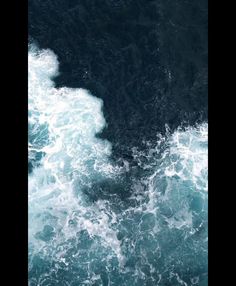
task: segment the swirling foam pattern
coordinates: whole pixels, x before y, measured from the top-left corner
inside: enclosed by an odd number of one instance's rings
[[[172,134],[157,137],[156,142],[146,142],[146,153],[134,147],[132,151],[134,164],[131,168],[125,160],[122,167],[109,159],[112,149],[111,143],[96,136],[107,126],[102,111],[102,101],[83,89],[56,88],[52,79],[58,74],[58,62],[54,53],[49,50],[39,51],[35,46],[30,46],[29,51],[29,216],[29,285],[49,286],[54,285],[127,285],[132,286],[155,285],[207,285],[207,124],[177,130]]]

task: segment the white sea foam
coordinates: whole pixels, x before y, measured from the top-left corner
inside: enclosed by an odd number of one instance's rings
[[[192,227],[192,211],[189,206],[189,201],[188,197],[194,196],[194,192],[198,192],[203,199],[207,200],[208,178],[208,126],[206,122],[195,127],[189,127],[184,130],[178,129],[171,135],[168,131],[165,137],[159,135],[156,146],[148,147],[146,153],[133,147],[133,157],[143,169],[151,171],[151,175],[140,180],[134,182],[133,186],[135,199],[140,201],[142,206],[136,207],[136,212],[141,212],[154,213],[157,217],[161,215],[163,207],[165,210],[165,220],[170,228]],[[145,199],[145,195],[148,196],[148,203],[141,203]],[[155,229],[161,229],[156,224]],[[164,150],[160,154],[160,147]],[[147,146],[151,145],[147,143]]]
[[[80,265],[82,273],[86,272],[87,278],[82,282],[86,285],[93,281],[101,281],[100,275],[95,274],[90,266],[97,259],[99,265],[101,258],[106,268],[114,269],[114,264],[109,262],[114,258],[119,262],[119,272],[134,280],[147,275],[140,269],[144,264],[150,268],[150,277],[155,281],[154,275],[158,273],[161,266],[156,262],[162,255],[162,248],[169,249],[165,242],[159,242],[159,235],[162,231],[168,235],[175,229],[186,231],[186,237],[200,230],[206,219],[205,201],[207,200],[208,166],[207,142],[208,126],[203,124],[158,137],[156,144],[147,143],[146,151],[133,148],[133,159],[137,164],[132,167],[125,161],[123,170],[116,167],[109,158],[113,149],[108,141],[97,138],[96,134],[102,131],[106,124],[102,111],[102,101],[83,89],[56,88],[53,79],[58,73],[58,61],[54,53],[48,49],[40,51],[31,45],[29,52],[29,159],[34,168],[29,175],[29,240],[30,266],[35,253],[63,264],[63,269],[75,263]],[[99,199],[91,204],[85,200],[83,190],[93,191],[92,185],[107,179],[116,179],[121,172],[136,174],[137,168],[143,171],[139,176],[134,175],[131,179],[132,194],[127,203],[121,200],[117,202]],[[82,236],[86,231],[85,246],[88,239],[97,243],[84,252],[77,248],[78,234]],[[48,274],[38,280],[39,285],[51,281],[52,277]],[[132,267],[123,267],[128,260],[139,261]],[[201,219],[198,225],[194,219],[195,213]],[[85,264],[81,263],[84,253],[88,256]],[[195,206],[193,200],[196,196],[200,203]],[[73,248],[77,249],[72,255],[66,253]],[[181,279],[176,273],[176,279],[181,283]],[[75,245],[71,245],[72,239],[76,241]],[[127,186],[123,184],[125,191]]]
[[[197,190],[207,191],[208,176],[208,125],[205,123],[193,128],[189,128],[184,131],[178,130],[172,135],[169,143],[170,147],[169,151],[172,163],[167,169],[166,167],[165,174],[168,176],[172,176],[177,175],[183,180],[191,180],[194,184]]]
[[[56,244],[75,235],[79,231],[84,229],[92,236],[98,236],[116,252],[117,256],[121,257],[119,246],[120,242],[116,239],[116,232],[109,228],[108,217],[104,211],[99,211],[99,204],[92,207],[84,207],[80,194],[81,189],[89,186],[95,181],[110,177],[116,177],[118,169],[109,162],[109,157],[111,153],[111,144],[106,140],[101,140],[95,136],[106,126],[102,111],[103,102],[84,89],[56,88],[53,79],[58,73],[58,63],[57,58],[53,52],[49,50],[38,51],[36,47],[31,46],[28,56],[29,67],[28,71],[29,95],[29,159],[36,158],[37,153],[43,153],[39,166],[35,167],[29,177],[29,243],[40,248],[45,246],[45,242],[37,237],[37,233],[42,232],[45,225],[53,226],[54,237],[52,241],[56,240]],[[72,228],[67,223],[72,220],[76,221],[76,227]]]

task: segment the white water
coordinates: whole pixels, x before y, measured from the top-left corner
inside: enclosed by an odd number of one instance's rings
[[[109,159],[111,152],[111,144],[107,141],[96,138],[96,134],[104,128],[106,123],[102,113],[102,101],[83,89],[55,88],[53,79],[58,73],[58,62],[54,53],[49,50],[38,51],[35,47],[30,47],[28,59],[29,63],[29,142],[29,159],[34,158],[37,152],[45,153],[40,162],[40,166],[35,168],[29,176],[29,242],[38,248],[43,247],[45,243],[35,238],[36,234],[42,230],[44,225],[51,225],[56,233],[58,242],[76,234],[67,222],[77,218],[77,231],[85,229],[92,235],[102,236],[116,250],[119,246],[115,234],[107,226],[108,217],[95,206],[91,207],[84,207],[80,196],[82,188],[91,186],[95,182],[104,178],[116,176],[119,170],[110,164]]]
[[[140,267],[144,264],[150,267],[152,280],[157,282],[155,274],[159,275],[161,281],[161,264],[156,265],[153,260],[161,258],[162,252],[168,251],[169,245],[158,241],[162,232],[166,232],[168,236],[172,236],[172,230],[182,230],[187,238],[199,231],[206,220],[207,186],[208,179],[207,152],[207,124],[191,127],[158,137],[155,148],[147,143],[146,152],[133,147],[133,159],[143,171],[142,177],[132,177],[132,195],[128,204],[100,199],[92,203],[87,201],[82,190],[86,189],[93,192],[92,185],[107,179],[116,181],[125,171],[133,173],[126,163],[123,169],[114,166],[109,159],[113,148],[108,141],[99,139],[95,136],[107,126],[102,111],[102,101],[83,89],[56,88],[53,80],[59,71],[59,65],[55,54],[49,50],[38,51],[36,47],[31,46],[29,52],[29,159],[34,165],[33,171],[29,174],[29,236],[30,270],[33,264],[34,254],[39,254],[46,259],[62,263],[64,268],[73,266],[74,262],[79,264],[84,251],[78,248],[72,259],[67,253],[73,246],[70,239],[77,239],[80,232],[85,231],[95,244],[87,252],[90,256],[87,264],[94,263],[92,256],[97,257],[99,263],[103,258],[103,264],[113,273],[111,260],[115,257],[119,264],[119,275],[129,275],[125,279],[129,285],[138,285],[139,277],[145,276]],[[88,278],[80,285],[90,285],[91,281],[97,280],[101,282],[101,277],[85,266],[82,272],[88,271]],[[132,268],[124,270],[125,263],[129,260],[138,257],[142,260]],[[51,279],[47,273],[39,279]],[[174,273],[178,281],[182,281],[178,273]],[[200,223],[196,223],[196,217],[201,219]],[[120,232],[123,239],[117,237]],[[194,205],[196,198],[199,205]],[[155,259],[150,256],[155,253]],[[123,188],[127,187],[124,183]]]

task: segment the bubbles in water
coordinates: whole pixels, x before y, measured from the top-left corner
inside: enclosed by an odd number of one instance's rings
[[[102,113],[102,101],[90,95],[88,91],[82,89],[56,88],[52,80],[58,73],[58,64],[56,56],[49,50],[38,51],[36,47],[30,47],[28,61],[29,59],[29,159],[34,167],[29,176],[29,240],[36,248],[45,247],[45,242],[52,244],[69,237],[73,237],[78,230],[86,229],[90,235],[97,235],[102,237],[110,243],[119,246],[119,242],[115,242],[116,237],[112,230],[106,229],[107,217],[100,214],[96,208],[84,208],[81,196],[81,189],[89,187],[95,182],[106,177],[114,177],[118,170],[113,167],[109,161],[109,156],[111,152],[111,146],[108,141],[97,138],[96,134],[104,128],[106,123]],[[76,226],[76,232],[72,229]]]
[[[29,269],[30,285],[170,285],[194,285],[205,279],[207,264],[207,148],[207,124],[187,128],[164,136],[158,135],[157,142],[147,142],[146,150],[139,151],[138,147],[133,147],[133,159],[137,164],[131,167],[125,161],[123,170],[110,161],[112,147],[108,141],[99,139],[96,135],[105,128],[106,123],[102,113],[102,101],[83,89],[56,88],[53,79],[58,73],[58,60],[51,50],[40,50],[30,45],[29,56],[29,161],[31,168],[29,172]],[[131,193],[123,198],[118,196],[119,191]],[[96,193],[89,200],[85,193]]]

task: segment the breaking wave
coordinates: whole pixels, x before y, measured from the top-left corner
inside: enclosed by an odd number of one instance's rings
[[[158,135],[156,142],[147,142],[145,151],[134,147],[132,151],[134,165],[130,166],[125,160],[122,167],[111,160],[112,146],[107,140],[101,140],[97,135],[107,126],[102,111],[103,102],[84,89],[56,88],[53,80],[58,74],[59,63],[54,53],[49,50],[39,50],[34,46],[30,46],[28,55],[29,67],[28,81],[29,85],[29,219],[29,285],[138,285],[207,285],[207,196],[208,172],[207,159],[208,127],[207,123],[192,127],[176,130],[172,135],[167,131],[165,136]]]

